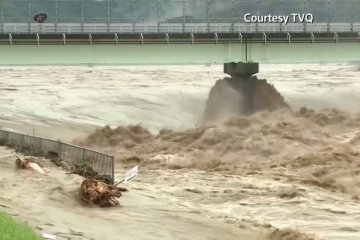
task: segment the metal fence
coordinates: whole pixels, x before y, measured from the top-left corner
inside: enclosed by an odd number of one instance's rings
[[[29,23],[34,22],[33,17],[37,13],[42,12],[48,15],[47,23],[78,23],[82,24],[89,23],[104,23],[109,25],[112,23],[127,23],[131,24],[142,23],[152,23],[156,24],[167,23],[177,23],[181,24],[194,23],[244,23],[244,14],[249,13],[256,15],[290,15],[293,13],[312,13],[314,16],[314,23],[329,23],[333,22],[344,23],[360,22],[360,0],[354,0],[250,0],[10,0],[0,0],[0,20],[1,24],[8,23]]]
[[[20,152],[34,156],[43,156],[52,159],[65,168],[70,168],[76,166],[85,166],[95,171],[101,178],[108,179],[112,184],[114,181],[114,157],[112,156],[88,149],[54,140],[17,133],[8,131],[0,130],[0,145],[5,145],[13,148]]]

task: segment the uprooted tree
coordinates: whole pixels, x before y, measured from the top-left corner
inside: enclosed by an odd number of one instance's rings
[[[98,205],[101,207],[108,207],[115,206],[119,205],[119,201],[116,199],[121,197],[123,192],[129,191],[125,188],[118,187],[109,185],[101,181],[93,179],[85,179],[81,185],[80,194],[81,198],[85,203]]]
[[[45,174],[45,171],[39,166],[40,165],[33,160],[35,159],[28,158],[24,158],[16,157],[15,163],[17,168],[20,169],[31,169],[43,174]]]

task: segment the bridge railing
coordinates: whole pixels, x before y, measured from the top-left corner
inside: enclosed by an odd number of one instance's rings
[[[217,24],[227,24],[219,30],[226,32],[230,24],[232,31],[237,26],[245,23],[244,16],[247,12],[253,15],[290,15],[294,13],[313,13],[315,24],[320,24],[344,23],[348,24],[360,22],[360,0],[317,0],[311,1],[303,0],[202,0],[83,0],[14,0],[10,1],[0,1],[0,32],[10,32],[10,26],[17,27],[20,32],[36,32],[38,27],[33,27],[33,15],[42,12],[47,14],[46,24],[54,25],[43,25],[43,28],[52,28],[57,29],[51,32],[63,28],[69,32],[69,27],[74,33],[79,31],[75,25],[80,25],[80,32],[86,32],[88,28],[100,28],[99,32],[116,32],[118,27],[125,29],[131,28],[131,32],[148,32],[164,32],[164,28],[171,27],[173,32],[181,31],[190,28],[189,33],[198,27],[200,31],[210,31],[209,28]],[[208,27],[199,26],[195,24],[207,25]],[[274,24],[274,29],[281,25]],[[318,25],[312,28],[321,28]],[[130,30],[121,30],[125,33]],[[169,24],[180,24],[181,26]]]
[[[239,32],[243,33],[248,32],[329,32],[360,32],[360,23],[326,23],[304,24],[299,23],[279,24],[264,23],[260,24],[233,23],[212,23],[208,24],[204,23],[191,23],[183,25],[176,23],[164,23],[158,24],[144,23],[130,24],[132,23],[112,24],[108,25],[103,23],[86,23],[82,24],[78,23],[46,23],[42,24],[34,23],[29,24],[25,23],[4,23],[2,26],[2,33],[205,33],[209,32],[214,33],[226,33]]]

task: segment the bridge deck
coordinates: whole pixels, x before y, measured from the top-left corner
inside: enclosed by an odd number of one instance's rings
[[[73,45],[124,44],[217,44],[240,43],[328,43],[333,43],[360,42],[360,33],[347,32],[303,33],[285,33],[281,32],[275,33],[264,33],[164,33],[157,34],[155,33],[143,33],[105,34],[98,33],[92,34],[79,33],[77,34],[60,34],[56,33],[50,34],[37,33],[31,34],[0,34],[0,45]]]
[[[314,28],[315,25],[298,25],[299,29],[292,31],[285,31],[278,24],[267,25],[267,31],[258,31],[266,25],[250,25],[243,31],[225,31],[211,32],[208,27],[206,31],[182,32],[171,31],[159,32],[154,32],[155,29],[142,32],[131,32],[131,29],[117,32],[89,31],[92,29],[81,28],[82,32],[77,30],[54,32],[40,28],[32,32],[20,31],[0,33],[0,51],[2,55],[0,59],[0,65],[27,65],[98,64],[191,64],[220,63],[244,61],[280,63],[278,62],[309,62],[360,61],[360,31],[354,31],[358,25],[352,23],[349,28],[338,28],[343,31],[333,30],[340,25],[328,24],[322,25],[326,30]],[[200,24],[203,28],[209,25]],[[42,27],[46,25],[33,25]]]

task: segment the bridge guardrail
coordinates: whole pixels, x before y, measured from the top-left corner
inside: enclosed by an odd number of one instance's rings
[[[27,135],[4,130],[0,130],[0,145],[8,146],[20,152],[33,156],[41,156],[49,158],[66,169],[69,170],[76,166],[84,166],[89,167],[97,173],[101,177],[105,179],[110,183],[114,183],[114,156],[109,155],[85,148],[70,144],[45,138]]]
[[[151,23],[138,23],[134,24],[128,23],[111,24],[99,23],[86,23],[82,24],[78,23],[45,23],[41,24],[37,23],[31,23],[30,25],[26,23],[4,23],[0,32],[5,33],[64,33],[68,34],[75,33],[131,33],[235,33],[242,32],[240,33],[267,32],[349,32],[360,32],[360,22],[354,23],[322,23],[306,24],[298,23],[280,24],[266,23],[258,24],[236,23],[235,24],[229,23],[189,23],[185,24],[173,23],[163,23],[159,24]]]

